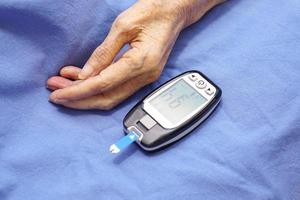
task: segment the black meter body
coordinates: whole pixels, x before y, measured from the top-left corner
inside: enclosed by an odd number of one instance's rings
[[[192,70],[194,71],[188,71],[179,75],[160,86],[135,105],[125,117],[123,122],[125,133],[134,132],[139,136],[139,140],[136,141],[145,151],[151,151],[159,149],[180,139],[189,133],[206,119],[218,105],[220,101],[222,92],[220,88],[199,71]]]

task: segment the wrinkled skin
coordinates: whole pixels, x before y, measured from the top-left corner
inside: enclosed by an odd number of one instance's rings
[[[131,7],[119,15],[114,22],[109,33],[104,41],[94,51],[82,69],[75,66],[66,66],[61,69],[60,76],[55,76],[48,79],[47,83],[47,87],[53,91],[49,98],[51,102],[75,109],[98,109],[107,110],[112,108],[131,95],[142,87],[158,79],[162,71],[174,44],[181,30],[198,20],[210,9],[223,1],[219,0],[140,0]],[[114,59],[122,47],[127,44],[131,47],[118,59]]]

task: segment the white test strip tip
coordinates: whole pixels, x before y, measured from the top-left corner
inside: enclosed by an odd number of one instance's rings
[[[112,154],[116,154],[116,153],[120,152],[120,149],[114,144],[110,146],[109,150]]]

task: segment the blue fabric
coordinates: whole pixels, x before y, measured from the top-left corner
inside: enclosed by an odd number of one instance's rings
[[[145,88],[111,111],[77,111],[55,106],[47,101],[50,92],[44,88],[47,78],[56,74],[61,66],[69,64],[82,65],[96,46],[104,39],[114,18],[123,10],[130,6],[135,1],[113,0],[91,0],[87,1],[71,0],[60,1],[42,0],[0,0],[0,7],[0,158],[0,200],[47,200],[66,199],[79,200],[110,199],[115,200],[124,199],[169,200],[180,199],[232,200],[236,199],[251,200],[257,199],[288,200],[300,200],[300,33],[300,5],[298,0],[259,0],[232,0],[216,8],[197,23],[182,32],[159,81]],[[210,119],[188,136],[168,149],[152,154],[145,153],[134,144],[121,155],[114,156],[109,153],[108,148],[123,135],[122,126],[123,117],[136,102],[157,85],[188,69],[196,69],[202,71],[223,89],[223,98],[222,103]]]

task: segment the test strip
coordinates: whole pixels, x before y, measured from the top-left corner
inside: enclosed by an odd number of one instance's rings
[[[109,149],[111,153],[115,154],[119,152],[124,149],[132,143],[138,140],[139,138],[133,131],[132,132],[128,132],[130,133],[123,137],[122,138],[112,145],[111,145]]]

